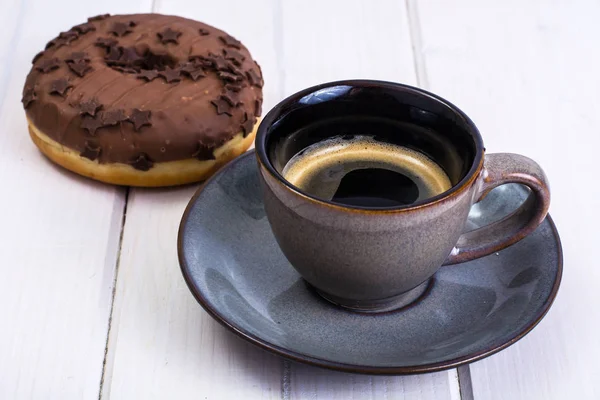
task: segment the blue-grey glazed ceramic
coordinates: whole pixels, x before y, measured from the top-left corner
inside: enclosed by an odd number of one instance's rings
[[[550,202],[549,186],[543,170],[532,160],[520,155],[504,153],[486,154],[478,129],[464,113],[446,100],[420,89],[396,83],[364,80],[354,80],[327,83],[303,90],[285,99],[268,112],[257,130],[256,151],[264,195],[265,210],[275,237],[283,253],[300,274],[328,300],[343,307],[364,312],[379,312],[393,310],[409,303],[426,291],[427,281],[442,265],[464,262],[494,253],[520,240],[536,229],[546,216]],[[445,192],[410,204],[390,207],[352,206],[316,197],[289,183],[282,175],[283,168],[291,158],[312,145],[339,135],[371,134],[378,140],[418,150],[440,165],[450,178],[452,187]],[[529,198],[512,215],[462,235],[471,206],[496,187],[508,183],[521,183],[531,189]]]
[[[365,314],[347,311],[328,303],[310,289],[282,253],[274,238],[265,214],[254,153],[250,152],[227,165],[199,190],[189,204],[181,223],[178,241],[179,259],[185,279],[195,297],[208,313],[236,334],[263,348],[285,357],[318,366],[345,371],[378,374],[407,374],[438,371],[486,357],[514,343],[530,331],[548,311],[558,290],[562,271],[562,255],[558,234],[549,216],[529,237],[497,253],[466,263],[442,267],[434,276],[427,291],[420,299],[404,309],[378,314]],[[471,210],[467,225],[468,230],[479,227],[510,213],[527,197],[527,189],[511,183],[497,188]]]

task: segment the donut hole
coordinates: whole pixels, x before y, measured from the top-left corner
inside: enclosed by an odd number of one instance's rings
[[[167,66],[172,68],[176,66],[177,62],[174,58],[167,54],[155,54],[149,49],[143,53],[143,59],[141,62],[141,68],[149,70],[163,70]]]
[[[119,47],[111,47],[107,52],[105,59],[106,65],[113,69],[123,73],[132,72],[138,72],[141,70],[152,70],[163,71],[167,67],[174,68],[177,63],[177,59],[166,53],[155,53],[148,46],[128,47]]]

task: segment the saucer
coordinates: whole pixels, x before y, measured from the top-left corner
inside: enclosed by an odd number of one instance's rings
[[[231,162],[208,181],[193,197],[184,213],[179,232],[178,249],[182,272],[193,295],[210,315],[239,336],[267,350],[299,362],[342,371],[377,374],[407,374],[439,371],[484,358],[513,344],[534,328],[548,311],[557,293],[562,273],[562,255],[559,236],[549,216],[532,235],[504,250],[474,261],[441,268],[431,280],[426,292],[415,302],[400,310],[379,314],[361,314],[342,309],[321,298],[300,277],[281,252],[273,236],[264,210],[254,150]],[[528,191],[520,185],[510,184],[495,189],[471,210],[467,228],[472,229],[508,214],[526,198]]]

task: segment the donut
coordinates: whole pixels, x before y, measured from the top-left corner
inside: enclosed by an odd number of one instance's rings
[[[223,31],[200,22],[179,17],[154,14],[106,15],[92,17],[53,38],[34,58],[24,86],[22,99],[31,139],[43,154],[57,164],[81,175],[111,184],[135,186],[167,186],[184,184],[204,180],[225,163],[242,153],[253,143],[257,119],[261,116],[263,79],[261,69],[241,42]]]

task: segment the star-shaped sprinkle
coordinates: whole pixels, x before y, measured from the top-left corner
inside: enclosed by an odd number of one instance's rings
[[[260,88],[262,88],[263,84],[263,81],[260,75],[258,75],[251,67],[246,73],[247,78],[251,85],[256,86]]]
[[[172,43],[177,44],[178,44],[178,39],[182,34],[182,32],[178,31],[176,31],[170,28],[167,28],[161,32],[158,32],[157,35],[159,38],[162,44]]]
[[[212,61],[212,66],[218,71],[228,71],[230,68],[230,63],[227,62],[223,57],[219,56],[214,56],[210,58],[211,63]]]
[[[101,109],[104,105],[100,104],[96,98],[91,98],[91,99],[84,101],[80,102],[78,106],[80,115],[88,115],[92,117],[96,115],[97,111]]]
[[[111,14],[100,14],[102,15],[98,15],[91,17],[88,18],[88,22],[98,21],[103,20],[111,16],[109,15]]]
[[[237,49],[241,49],[241,42],[229,35],[225,35],[223,36],[219,36],[219,39],[228,47],[236,48]]]
[[[192,80],[197,81],[197,80],[206,76],[205,72],[200,68],[195,70],[187,72],[186,73]]]
[[[146,171],[153,167],[154,163],[146,153],[140,153],[137,157],[130,161],[130,165],[137,170]]]
[[[123,62],[126,65],[131,65],[138,64],[144,60],[144,58],[138,54],[135,48],[133,47],[127,47],[129,48],[124,48],[122,49],[122,53],[119,59],[119,61]]]
[[[95,31],[97,29],[96,28],[93,24],[89,23],[85,23],[83,24],[77,25],[71,28],[72,31],[76,31],[80,34],[85,34],[91,31]]]
[[[121,50],[119,47],[115,46],[111,46],[108,50],[107,55],[105,56],[105,60],[109,65],[120,62],[119,61],[121,56]]]
[[[229,82],[237,82],[242,80],[243,79],[241,76],[227,72],[221,71],[219,73],[218,71],[218,76],[221,80]]]
[[[214,153],[213,152],[215,147],[213,146],[208,146],[199,141],[198,143],[197,150],[191,156],[201,161],[206,160],[211,160],[215,159]]]
[[[241,127],[243,131],[243,137],[245,137],[253,131],[255,123],[255,119],[254,118],[250,118],[248,114],[244,111],[244,119],[242,123]]]
[[[103,126],[112,126],[116,125],[121,122],[127,121],[129,117],[127,117],[122,109],[115,109],[117,110],[106,111],[102,113],[102,120]]]
[[[237,92],[226,90],[221,96],[221,98],[231,105],[233,107],[235,107],[241,104],[241,102],[239,98],[239,93]]]
[[[187,62],[189,63],[182,63],[178,66],[182,74],[189,76],[192,80],[196,81],[201,78],[206,76],[202,68],[200,63]]]
[[[203,28],[200,28],[199,31],[200,36],[206,36],[210,34],[211,33],[207,30]]]
[[[167,83],[169,83],[181,81],[181,77],[180,75],[181,73],[179,69],[175,69],[168,67],[166,67],[164,71],[159,71],[159,75],[164,78]]]
[[[110,30],[108,32],[118,37],[122,37],[125,36],[130,33],[133,32],[131,28],[131,23],[115,22],[112,26]]]
[[[144,126],[152,126],[150,119],[151,119],[151,111],[144,111],[134,108],[129,116],[128,120],[134,124],[134,128],[137,132]]]
[[[86,130],[87,130],[90,135],[94,136],[96,135],[96,131],[103,126],[102,121],[96,118],[89,116],[84,116],[81,123],[80,127]]]
[[[236,66],[241,66],[246,57],[242,54],[235,50],[231,49],[223,49],[224,58],[227,60],[231,60]]]
[[[68,79],[64,78],[60,78],[51,82],[50,89],[50,94],[53,95],[65,96],[67,90],[72,87]]]
[[[154,70],[141,70],[139,74],[137,76],[138,79],[143,79],[149,82],[157,78],[158,78],[159,74],[158,71]]]
[[[79,33],[76,31],[68,31],[64,32],[60,32],[58,38],[69,40],[69,43],[79,37]]]
[[[187,72],[195,69],[201,67],[200,65],[193,62],[181,62],[177,64],[177,69],[178,69],[182,72]]]
[[[197,56],[191,56],[190,55],[189,60],[200,66],[208,68],[212,68],[213,66],[213,62],[212,57],[208,57],[200,55],[195,55]]]
[[[212,100],[211,102],[216,108],[217,113],[218,115],[225,114],[232,116],[232,111],[231,113],[232,106],[226,101],[220,97],[216,100]]]
[[[239,92],[244,87],[239,83],[228,83],[225,85],[225,89],[235,92]]]
[[[235,66],[232,62],[228,61],[228,68],[229,68],[228,72],[230,72],[236,75],[240,76],[241,79],[244,79],[245,75],[243,71]]]
[[[101,147],[98,145],[88,141],[87,142],[86,140],[84,149],[80,154],[80,156],[88,159],[92,161],[96,160],[100,155],[101,153]]]
[[[74,31],[68,31],[66,32],[61,32],[58,37],[52,40],[46,45],[46,50],[50,47],[54,46],[57,48],[59,48],[63,46],[68,45],[73,41],[77,39],[79,35],[78,32]]]
[[[254,114],[256,117],[260,117],[262,112],[262,105],[263,99],[261,98],[256,98],[254,104],[255,105]]]
[[[41,51],[35,55],[33,59],[32,60],[32,64],[36,64],[35,63],[38,59],[44,55],[45,51],[43,50]]]
[[[109,49],[109,48],[114,46],[118,44],[117,40],[110,38],[101,38],[101,37],[96,39],[95,46],[96,46]]]
[[[82,77],[93,69],[92,68],[86,61],[79,61],[77,62],[73,62],[67,63],[69,69],[80,77]]]
[[[25,109],[27,109],[31,103],[37,99],[37,95],[34,88],[32,87],[26,87],[23,93],[22,102]]]
[[[57,58],[54,58],[50,59],[43,60],[34,68],[39,71],[43,73],[47,73],[55,69],[59,68],[60,64],[60,62]]]
[[[69,57],[65,58],[65,61],[74,63],[79,62],[87,62],[91,61],[89,55],[85,52],[73,52]]]

